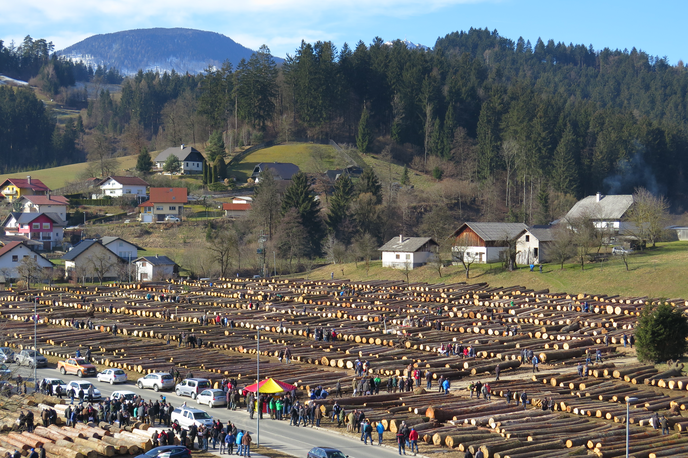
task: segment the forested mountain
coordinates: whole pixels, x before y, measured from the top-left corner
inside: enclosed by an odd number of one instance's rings
[[[220,67],[225,59],[236,64],[242,59],[249,59],[253,51],[218,33],[182,28],[155,28],[130,30],[107,34],[94,35],[61,51],[60,54],[75,60],[82,60],[90,64],[116,68],[126,74],[135,74],[140,70],[175,71],[181,73],[198,73],[210,66]]]
[[[193,75],[177,72],[141,71],[123,81],[119,99],[104,91],[89,103],[84,118],[86,150],[92,131],[105,136],[115,149],[136,153],[145,145],[150,149],[205,142],[213,131],[223,131],[227,148],[274,139],[282,141],[307,138],[357,144],[360,151],[378,153],[447,184],[442,198],[444,207],[460,215],[467,199],[481,218],[538,223],[552,221],[577,198],[596,193],[631,193],[640,185],[669,198],[676,211],[688,206],[688,72],[681,62],[672,66],[665,60],[637,51],[595,50],[590,47],[539,40],[534,46],[522,39],[514,41],[487,30],[473,29],[439,38],[433,49],[411,49],[399,39],[390,45],[379,39],[337,49],[332,42],[303,43],[279,67],[266,46],[244,59],[224,61],[213,70]],[[386,198],[377,195],[372,205],[386,205],[384,211],[360,210],[361,215],[378,214],[377,230],[365,230],[381,242],[387,233],[413,233],[433,202],[428,196],[424,203],[407,201],[401,218],[389,185]],[[355,221],[353,215],[340,215],[339,221]]]

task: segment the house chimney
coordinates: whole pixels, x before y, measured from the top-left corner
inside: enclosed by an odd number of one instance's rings
[[[184,144],[181,144],[181,148],[180,146],[181,150],[183,150],[185,146]]]
[[[597,192],[596,195],[596,202],[600,202],[602,198],[602,196],[600,192]]]
[[[30,186],[31,184],[31,176],[27,176],[27,181]]]
[[[399,239],[399,243],[403,243],[403,236],[404,235],[400,234]]]

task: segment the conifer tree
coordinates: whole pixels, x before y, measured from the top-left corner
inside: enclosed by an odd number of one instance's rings
[[[360,120],[358,125],[358,129],[356,137],[356,142],[358,150],[362,153],[366,153],[369,152],[371,143],[372,141],[371,136],[371,132],[369,124],[369,113],[366,106],[364,105]]]
[[[362,174],[357,185],[359,194],[369,193],[374,196],[377,204],[380,204],[382,201],[382,187],[374,171],[370,168],[366,168]]]
[[[319,201],[316,200],[311,191],[311,187],[306,176],[303,172],[299,172],[292,177],[292,182],[285,192],[282,202],[282,214],[284,215],[288,213],[290,209],[295,209],[299,215],[307,233],[309,246],[309,255],[316,256],[320,254],[322,241],[324,236],[323,226],[320,215]]]
[[[409,175],[408,168],[405,164],[404,167],[400,181],[400,185],[406,186],[410,184],[410,179]]]
[[[152,160],[148,151],[146,147],[143,147],[140,152],[137,159],[136,170],[144,174],[149,174],[153,166]]]
[[[347,217],[349,206],[353,198],[353,194],[354,190],[352,181],[348,175],[344,174],[335,181],[333,194],[330,200],[330,207],[325,221],[331,233],[333,233],[338,240],[339,227],[343,220]]]

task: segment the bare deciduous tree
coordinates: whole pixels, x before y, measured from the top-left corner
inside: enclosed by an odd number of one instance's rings
[[[554,229],[554,235],[553,240],[548,249],[548,253],[553,261],[560,265],[560,269],[563,269],[564,263],[575,255],[576,251],[573,245],[573,233],[571,229],[562,224],[558,226]]]
[[[669,204],[666,198],[662,196],[655,196],[651,192],[644,188],[637,188],[633,196],[635,201],[629,213],[628,220],[634,227],[629,231],[634,235],[642,242],[647,242],[651,243],[652,247],[656,247],[656,242],[661,239],[665,232],[665,228],[669,217]]]

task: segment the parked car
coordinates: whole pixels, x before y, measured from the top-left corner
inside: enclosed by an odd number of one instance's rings
[[[615,255],[620,255],[629,254],[633,252],[633,249],[629,248],[625,248],[621,246],[616,246],[612,248],[612,254]]]
[[[172,222],[179,222],[181,221],[179,217],[172,215],[168,215],[165,217],[165,221]]]
[[[188,378],[190,379],[185,379],[180,383],[175,386],[175,393],[179,396],[189,396],[195,400],[198,394],[203,390],[211,388],[211,384],[208,379],[196,378]]]
[[[181,407],[173,410],[170,420],[185,429],[189,429],[192,424],[196,424],[198,426],[202,425],[206,427],[212,427],[213,423],[212,417],[202,410],[188,407]]]
[[[48,363],[47,358],[34,350],[23,350],[16,356],[15,360],[18,365],[24,365],[32,367],[46,367]]]
[[[211,408],[218,406],[223,406],[227,404],[226,394],[223,390],[219,389],[206,389],[201,392],[196,398],[197,404],[207,404]]]
[[[107,369],[99,373],[98,373],[96,377],[99,382],[107,382],[111,384],[118,383],[125,383],[127,380],[127,375],[123,370],[119,369]]]
[[[70,358],[64,361],[59,361],[57,364],[57,368],[63,375],[70,374],[75,374],[79,377],[90,376],[96,376],[97,372],[96,367],[92,364],[85,362],[84,358]]]
[[[78,397],[79,390],[83,388],[84,394],[84,398],[88,400],[88,395],[90,387],[93,387],[93,401],[101,401],[101,393],[91,382],[85,381],[70,381],[68,384],[68,390],[75,389],[75,397]]]
[[[154,448],[150,450],[144,454],[138,456],[135,458],[191,458],[191,453],[189,449],[183,446],[168,445]]]
[[[10,379],[12,376],[12,372],[10,368],[4,363],[0,363],[0,379],[5,380]]]
[[[62,380],[63,379],[53,378],[45,378],[46,383],[52,385],[53,387],[53,392],[54,394],[57,387],[58,386],[60,386],[63,394],[67,394],[69,388],[67,383]]]
[[[174,387],[174,378],[168,373],[153,373],[145,376],[137,380],[137,386],[141,389],[148,388],[148,389],[152,388],[155,392],[162,390],[172,390]]]
[[[307,453],[307,458],[348,458],[348,456],[343,454],[340,450],[330,447],[314,447]]]
[[[15,362],[15,355],[14,351],[10,348],[8,347],[0,347],[0,360],[4,361],[6,363],[10,363]]]
[[[137,394],[131,391],[128,391],[122,390],[120,391],[115,391],[110,395],[111,399],[115,399],[121,401],[126,400],[130,401],[134,399],[137,395]]]

